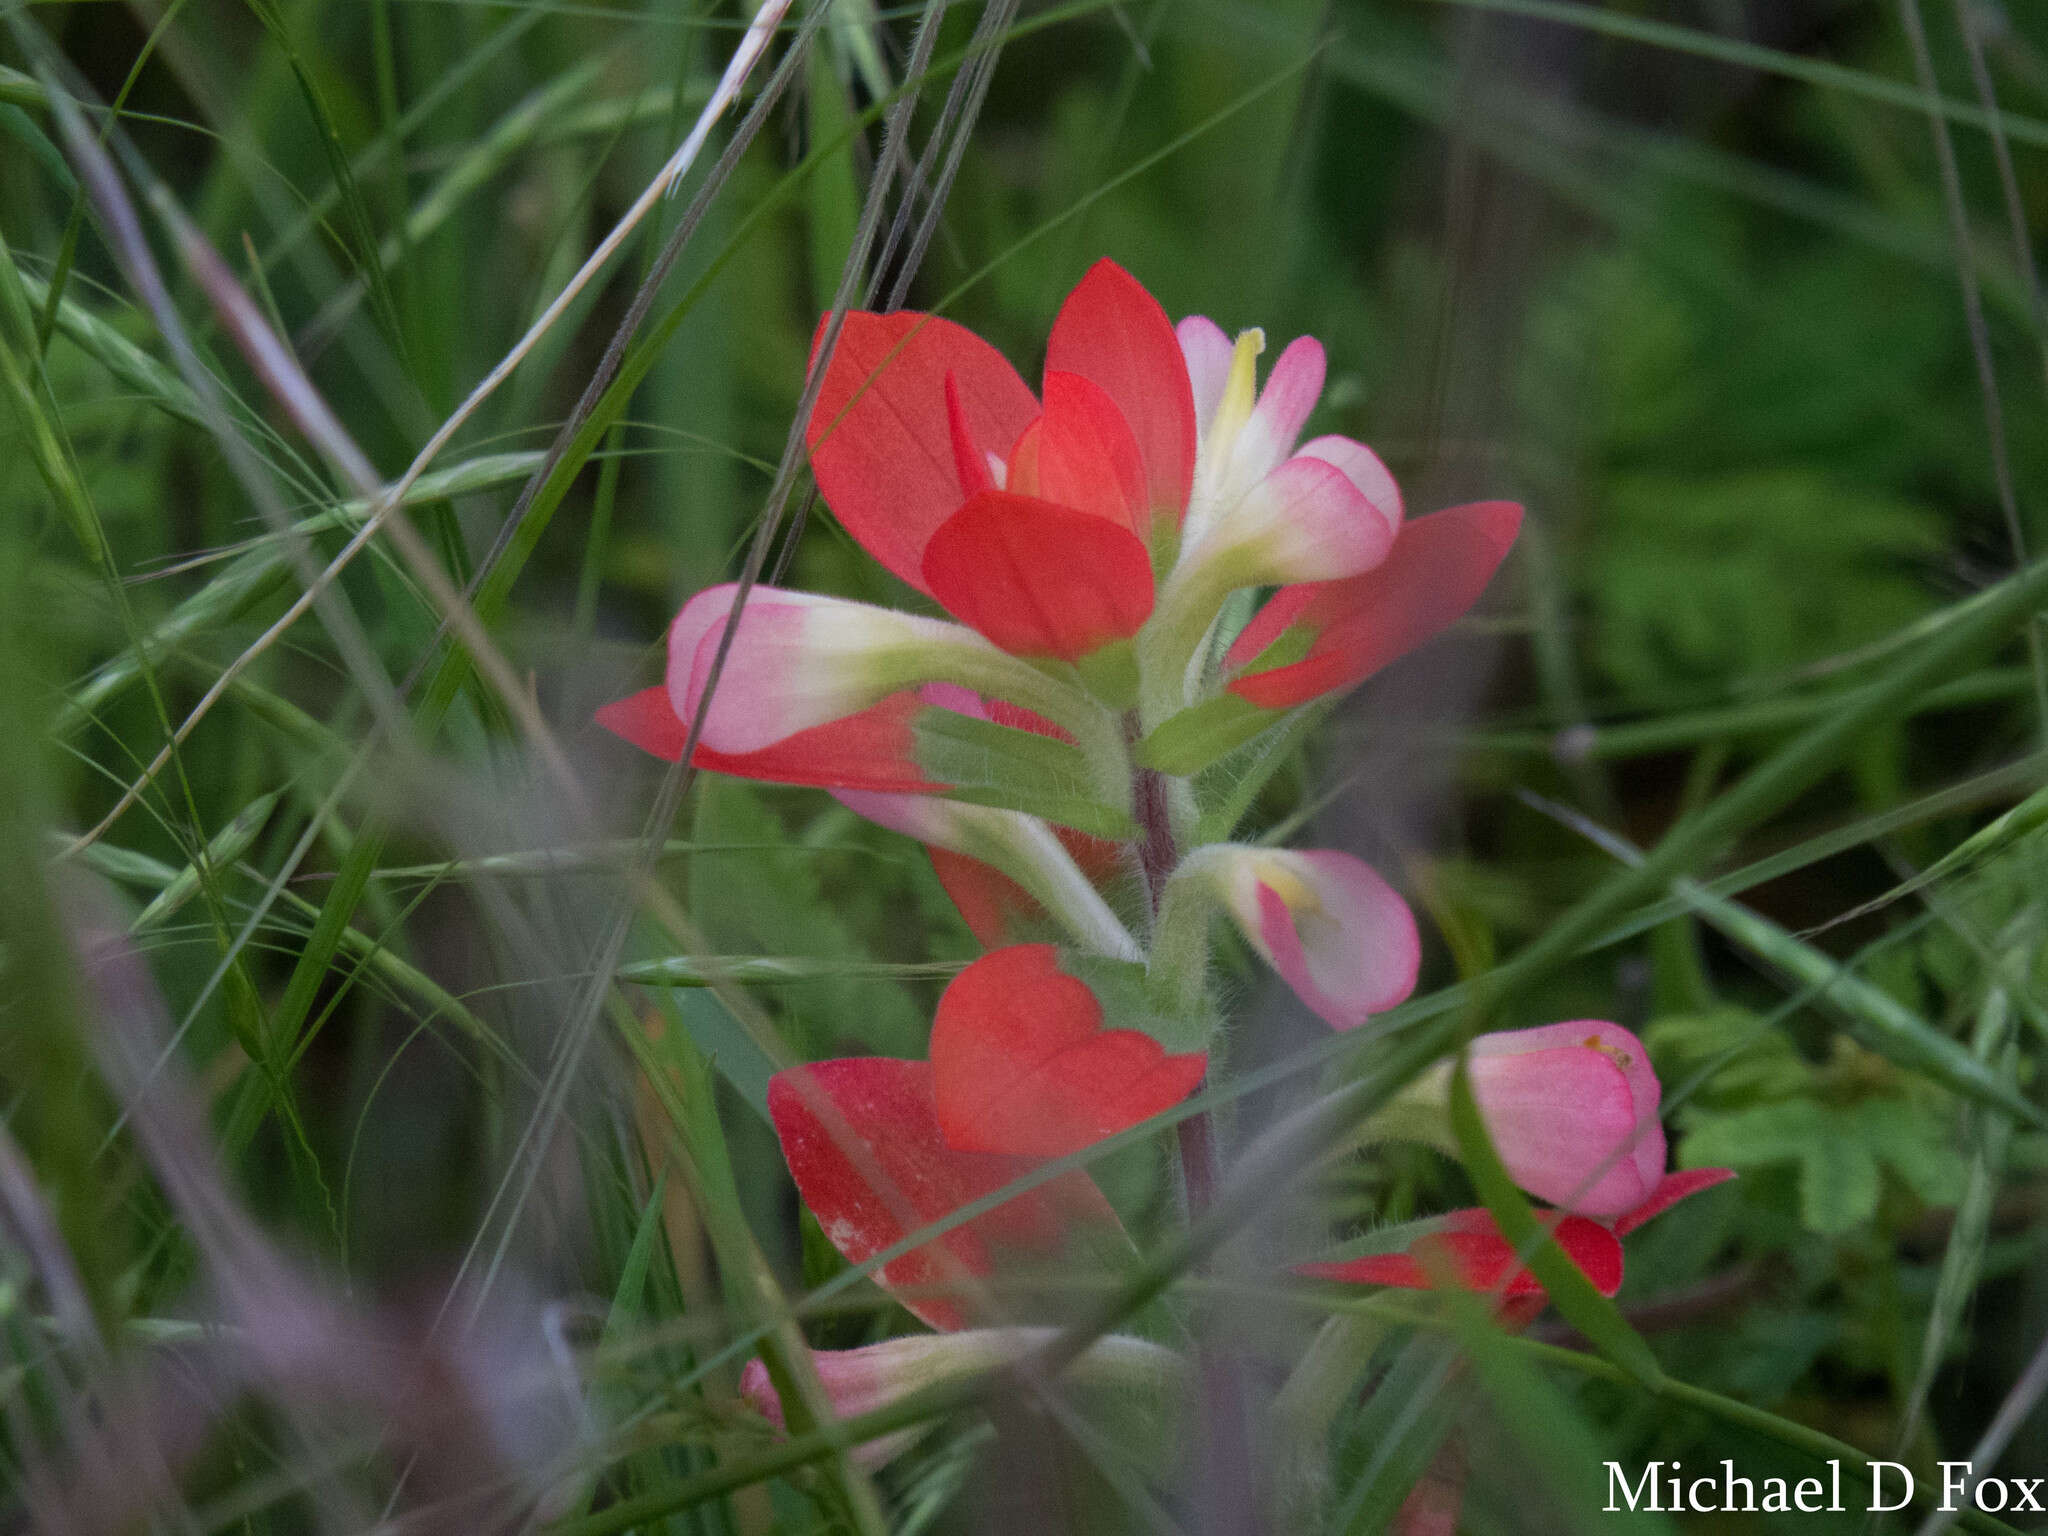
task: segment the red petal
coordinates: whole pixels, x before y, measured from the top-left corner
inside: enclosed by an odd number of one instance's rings
[[[1123,844],[1092,836],[1063,826],[1054,825],[1053,832],[1091,883],[1099,887],[1107,886],[1122,870],[1124,850]]]
[[[934,846],[926,847],[935,873],[972,933],[985,947],[992,948],[1024,939],[1035,924],[1047,919],[1043,908],[1029,893],[995,868],[976,859]],[[1052,831],[1091,883],[1102,888],[1121,871],[1123,845],[1055,825]]]
[[[1236,677],[1229,690],[1265,709],[1285,708],[1355,684],[1444,630],[1476,602],[1514,541],[1523,510],[1512,502],[1484,502],[1455,507],[1405,522],[1384,561],[1356,578],[1284,587],[1264,606],[1229,649],[1225,665],[1245,668],[1286,631],[1299,624],[1315,634],[1308,656],[1298,662]]]
[[[1702,1168],[1671,1173],[1665,1176],[1644,1202],[1613,1221],[1613,1228],[1617,1236],[1624,1236],[1692,1195],[1737,1177],[1732,1168]]]
[[[993,471],[983,446],[977,441],[972,424],[968,418],[955,375],[949,371],[944,380],[949,435],[955,463],[956,474],[964,495],[971,495],[994,486]]]
[[[929,1063],[882,1058],[848,1058],[784,1070],[770,1080],[767,1106],[799,1193],[837,1249],[852,1263],[861,1264],[924,1226],[1004,1187],[1033,1166],[1028,1160],[958,1152],[945,1145],[936,1123]],[[874,1277],[928,1325],[946,1332],[965,1327],[980,1314],[968,1282],[994,1274],[1004,1253],[1055,1254],[1076,1225],[1117,1223],[1113,1212],[1087,1175],[1076,1170],[1024,1193],[880,1267]]]
[[[914,691],[904,691],[859,712],[793,734],[765,748],[745,753],[722,753],[700,744],[693,760],[698,768],[759,780],[836,789],[902,793],[942,790],[950,786],[926,777],[915,758],[913,722],[924,705]],[[682,744],[680,737],[674,742],[677,756]]]
[[[939,1125],[949,1145],[961,1150],[1044,1158],[1074,1152],[1175,1105],[1194,1091],[1206,1068],[1206,1054],[1168,1055],[1154,1038],[1138,1030],[1104,1030],[1101,1005],[1086,983],[1057,969],[1058,952],[1049,944],[998,949],[972,964],[949,984],[936,1012],[930,1047]]]
[[[601,706],[594,716],[596,723],[627,742],[668,762],[678,762],[687,743],[688,727],[675,713],[667,687],[662,684]]]
[[[1022,437],[1012,459],[1006,489],[1100,516],[1140,534],[1150,521],[1144,466],[1136,440],[1116,405],[1100,387],[1078,375],[1052,371],[1044,379],[1044,414]]]
[[[1532,1273],[1516,1264],[1514,1249],[1501,1234],[1490,1213],[1481,1207],[1450,1213],[1443,1227],[1416,1240],[1405,1253],[1372,1255],[1348,1261],[1299,1265],[1296,1272],[1313,1277],[1415,1289],[1432,1286],[1432,1266],[1448,1269],[1455,1282],[1466,1289],[1500,1293],[1510,1297],[1541,1295],[1543,1289]],[[1566,1215],[1552,1232],[1562,1249],[1603,1295],[1612,1296],[1621,1286],[1624,1259],[1618,1237],[1609,1228],[1586,1218]]]
[[[1179,522],[1185,512],[1192,484],[1196,447],[1194,402],[1187,367],[1174,327],[1155,299],[1124,269],[1106,258],[1095,264],[1067,298],[1050,332],[1046,370],[1078,375],[1097,385],[1117,407],[1139,447],[1151,509]]]
[[[935,846],[926,847],[935,873],[972,933],[986,947],[992,948],[1013,940],[1025,926],[1044,915],[1039,903],[1007,876],[982,861]]]
[[[1030,710],[1001,699],[993,699],[985,701],[985,717],[998,723],[1070,743],[1075,739],[1062,727]]]
[[[923,590],[922,559],[926,540],[970,494],[960,477],[948,400],[949,374],[963,432],[977,447],[1004,452],[1039,411],[1034,395],[999,352],[963,327],[941,318],[910,312],[885,314],[848,313],[805,433],[820,491],[842,524],[882,565]]]
[[[974,497],[931,536],[922,562],[926,589],[954,615],[1012,654],[1076,661],[1110,641],[1130,637],[1152,612],[1153,584],[1148,551],[1131,532],[1100,517],[1005,491],[986,491]]]

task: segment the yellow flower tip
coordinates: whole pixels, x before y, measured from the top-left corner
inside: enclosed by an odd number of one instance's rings
[[[1257,360],[1265,348],[1265,336],[1262,328],[1252,327],[1237,336],[1230,368],[1209,436],[1221,455],[1227,457],[1228,448],[1250,415],[1256,402],[1257,388]]]
[[[1322,910],[1322,903],[1314,888],[1287,862],[1275,859],[1261,861],[1256,878],[1276,893],[1292,913],[1299,915],[1319,914]]]

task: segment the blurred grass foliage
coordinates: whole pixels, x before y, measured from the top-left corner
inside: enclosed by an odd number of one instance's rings
[[[192,220],[377,472],[393,478],[543,310],[689,131],[743,32],[733,5],[377,0],[13,3],[0,6],[0,1477],[11,1521],[51,1530],[557,1529],[691,1532],[1239,1529],[1231,1489],[1293,1530],[1381,1530],[1420,1479],[1460,1468],[1470,1532],[1573,1529],[1606,1497],[1602,1456],[1806,1477],[1824,1457],[1963,1458],[2006,1410],[1980,1471],[2048,1467],[2039,1364],[2048,1330],[2047,838],[2037,554],[2048,550],[2048,358],[2035,249],[2048,210],[2048,10],[2017,0],[1675,0],[1652,6],[1518,0],[1090,0],[999,10],[991,56],[976,4],[943,11],[928,79],[904,77],[923,7],[797,6],[738,110],[790,75],[728,167],[738,115],[407,497],[426,558],[472,600],[491,654],[448,632],[430,572],[377,536],[308,613],[270,634],[371,508],[270,368],[253,368],[165,210]],[[1256,1471],[1132,1442],[1136,1414],[979,1378],[860,1421],[933,1430],[873,1476],[805,1403],[805,1354],[915,1330],[798,1209],[763,1109],[773,1068],[852,1051],[918,1056],[940,986],[975,948],[920,851],[813,793],[701,778],[688,791],[588,724],[594,706],[657,677],[660,635],[682,597],[737,570],[768,506],[814,332],[858,238],[890,108],[908,92],[929,249],[870,274],[991,337],[1030,375],[1059,297],[1106,252],[1180,313],[1324,340],[1331,382],[1310,428],[1374,442],[1419,510],[1480,495],[1524,499],[1531,523],[1486,612],[1351,698],[1244,785],[1242,836],[1301,830],[1399,872],[1430,933],[1422,991],[1363,1042],[1331,1041],[1235,956],[1230,1076],[1202,1100],[1237,1150],[1310,1105],[1323,1117],[1274,1186],[1220,1205],[1253,1231],[1178,1241],[1160,1120],[1084,1153],[1140,1251],[1067,1283],[1067,1320],[1222,1341],[1248,1381]],[[1457,1164],[1416,1148],[1319,1154],[1455,1036],[1472,998],[1509,1024],[1614,1017],[1650,1041],[1681,1161],[1736,1165],[1744,1178],[1633,1238],[1619,1312],[1586,1290],[1527,1338],[1497,1332],[1476,1307],[1302,1290],[1268,1261],[1474,1198]],[[788,585],[913,604],[798,487],[769,564]],[[736,1372],[758,1350],[791,1388],[787,1438],[742,1406]],[[644,280],[619,384],[577,407]],[[1939,99],[1930,117],[1907,22],[1922,10]],[[1652,850],[1631,884],[1587,823]],[[1854,1515],[1756,1519],[1759,1529],[1868,1528]],[[563,746],[567,785],[536,746],[535,711]],[[1954,139],[1957,224],[1933,121]]]

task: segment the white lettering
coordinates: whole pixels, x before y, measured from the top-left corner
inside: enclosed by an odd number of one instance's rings
[[[1870,1512],[1888,1512],[1900,1510],[1911,1502],[1915,1488],[1915,1477],[1904,1465],[1887,1461],[1874,1461],[1870,1464],[1871,1478],[1871,1496],[1868,1508]],[[1896,1472],[1903,1479],[1904,1487],[1896,1503],[1883,1502],[1883,1487],[1887,1470]]]
[[[1754,1484],[1750,1480],[1735,1473],[1733,1459],[1724,1459],[1724,1489],[1721,1509],[1725,1512],[1756,1512],[1757,1508]],[[1737,1506],[1735,1488],[1739,1483],[1742,1489],[1743,1504]]]
[[[1957,1507],[1956,1501],[1967,1494],[1971,1463],[1943,1461],[1938,1464],[1943,1477],[1941,1511],[1954,1512]]]
[[[1608,1496],[1605,1512],[1619,1512],[1616,1502],[1617,1496],[1624,1500],[1629,1511],[1637,1510],[1639,1501],[1648,1495],[1648,1502],[1642,1507],[1651,1512],[1655,1512],[1657,1462],[1652,1461],[1646,1466],[1636,1487],[1631,1489],[1618,1463],[1610,1461],[1605,1463],[1608,1474]]]
[[[1793,1497],[1798,1511],[1808,1513],[1819,1512],[1823,1509],[1822,1501],[1825,1497],[1825,1490],[1820,1478],[1807,1478],[1799,1481],[1794,1490]]]

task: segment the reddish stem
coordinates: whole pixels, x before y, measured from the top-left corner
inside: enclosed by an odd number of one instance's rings
[[[1199,1360],[1208,1436],[1208,1507],[1205,1528],[1222,1536],[1259,1532],[1261,1525],[1256,1506],[1243,1385],[1234,1361],[1224,1352],[1204,1348]],[[1139,768],[1133,779],[1133,815],[1140,829],[1137,852],[1152,918],[1156,921],[1165,886],[1179,861],[1165,779],[1155,770]],[[1198,1113],[1178,1123],[1177,1139],[1189,1220],[1197,1220],[1209,1208],[1218,1176],[1214,1143],[1207,1113]]]
[[[1137,849],[1151,913],[1156,919],[1166,881],[1178,863],[1179,854],[1172,828],[1165,779],[1156,770],[1140,768],[1133,777],[1133,815],[1141,830]]]

